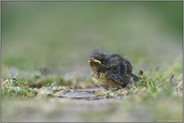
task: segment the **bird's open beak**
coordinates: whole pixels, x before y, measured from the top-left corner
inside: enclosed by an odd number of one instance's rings
[[[88,62],[88,63],[95,62],[101,64],[101,62],[99,60],[90,58]]]

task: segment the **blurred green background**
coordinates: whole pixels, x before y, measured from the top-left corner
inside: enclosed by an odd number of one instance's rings
[[[166,64],[171,64],[175,58],[182,54],[182,2],[2,2],[2,62],[4,67],[14,67],[28,71],[36,69],[43,65],[48,66],[54,71],[59,74],[63,72],[65,73],[74,71],[80,75],[89,75],[88,56],[94,48],[98,48],[105,52],[114,52],[119,53],[127,57],[132,63],[136,72],[140,69],[153,69],[159,66],[161,67]]]

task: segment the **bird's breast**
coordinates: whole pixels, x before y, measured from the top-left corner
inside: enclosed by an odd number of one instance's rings
[[[104,89],[113,88],[118,88],[122,86],[123,85],[109,78],[105,75],[105,73],[94,71],[91,72],[92,79],[94,82],[96,84],[101,87],[106,88]]]

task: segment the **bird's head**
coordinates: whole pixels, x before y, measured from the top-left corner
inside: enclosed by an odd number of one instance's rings
[[[103,66],[105,65],[106,57],[106,55],[105,54],[98,51],[99,50],[95,50],[90,54],[89,59],[89,61],[88,62],[93,70],[98,70]]]

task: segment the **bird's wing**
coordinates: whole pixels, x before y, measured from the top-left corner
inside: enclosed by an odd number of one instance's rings
[[[128,74],[132,73],[132,66],[130,62],[125,58],[117,54],[111,54],[113,55],[109,55],[108,58],[106,65],[106,68],[110,70],[111,69],[115,70],[114,69],[118,70],[118,73],[121,74]]]
[[[139,81],[139,77],[132,73],[128,76],[132,76],[131,77],[135,83],[136,82]]]
[[[128,60],[124,59],[123,59],[121,64],[122,70],[123,73],[128,74],[132,73],[132,66],[130,62]]]
[[[124,57],[117,54],[112,54],[107,57],[106,66],[106,76],[112,79],[117,82],[124,84],[127,84],[132,81],[138,81],[138,77],[132,73],[132,66],[130,62],[125,58]]]
[[[117,66],[121,63],[121,57],[115,54],[107,56],[106,66],[107,68],[111,68]]]
[[[130,82],[135,82],[139,80],[139,78],[135,75],[132,73],[125,73],[124,70],[125,72],[125,67],[122,67],[120,64],[119,66],[113,67],[113,68],[106,71],[106,76],[112,79],[117,82],[124,84],[128,84]]]
[[[109,74],[107,75],[110,79],[114,79],[113,80],[124,85],[128,85],[126,84],[130,83],[131,79],[131,77],[125,74],[126,75],[114,74]]]

